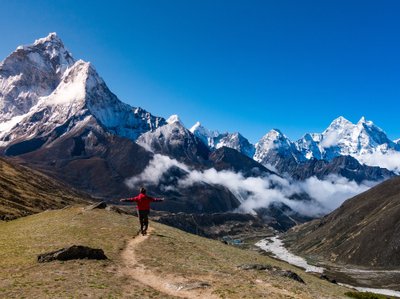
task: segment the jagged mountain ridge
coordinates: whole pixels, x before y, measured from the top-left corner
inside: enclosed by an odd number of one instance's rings
[[[32,140],[31,145],[26,149],[31,150],[48,144],[91,115],[95,117],[106,130],[113,134],[135,140],[145,133],[154,131],[158,128],[168,124],[163,118],[154,116],[140,108],[134,108],[122,102],[111,92],[90,63],[75,60],[55,33],[51,33],[45,38],[39,39],[31,46],[21,46],[0,64],[0,87],[1,106],[0,143],[2,147],[12,146],[28,139]],[[353,125],[342,117],[338,117],[322,134],[307,134],[296,142],[292,142],[278,130],[271,130],[254,146],[239,133],[220,133],[216,131],[209,131],[198,123],[188,130],[212,151],[224,146],[232,148],[274,170],[279,165],[307,162],[311,158],[331,160],[335,157],[349,154],[363,163],[362,155],[377,152],[384,154],[399,150],[400,145],[389,140],[381,129],[362,118],[357,125]],[[203,148],[198,152],[204,157],[207,151]],[[14,147],[8,154],[18,154]],[[197,141],[188,143],[201,147]],[[146,142],[143,136],[140,142],[143,146]],[[281,173],[291,173],[286,169],[282,169]],[[291,161],[282,163],[281,159]],[[190,135],[185,133],[184,139]],[[191,135],[189,139],[195,140]],[[358,130],[358,135],[353,133]]]
[[[189,130],[212,150],[218,149],[224,147],[228,147],[234,149],[243,154],[251,158],[255,155],[255,146],[252,144],[244,137],[238,132],[232,133],[220,133],[217,131],[211,131],[202,126],[200,122],[198,122]]]
[[[253,159],[268,168],[281,174],[287,174],[292,175],[293,168],[309,167],[315,159],[320,160],[324,160],[329,163],[338,157],[350,156],[356,159],[359,163],[359,169],[364,163],[366,168],[373,167],[387,168],[391,171],[400,171],[400,160],[397,164],[383,162],[378,159],[382,157],[386,160],[393,159],[397,160],[400,153],[399,140],[391,141],[383,130],[378,127],[371,122],[362,117],[358,123],[353,124],[341,116],[333,121],[329,127],[322,133],[307,133],[300,139],[293,142],[278,129],[274,129],[270,131],[257,142],[254,146],[250,144],[254,151]],[[190,129],[211,149],[215,150],[214,140],[219,136],[218,132],[208,130],[198,123]],[[228,143],[225,146],[238,149]],[[367,179],[378,180],[372,176]],[[390,171],[389,177],[395,174]],[[370,174],[374,172],[368,170]],[[348,178],[353,179],[349,175]]]
[[[376,126],[372,121],[367,121],[363,116],[355,125],[343,117],[339,117],[333,121],[327,129],[323,133],[311,135],[312,139],[311,141],[307,135],[308,143],[303,139],[297,142],[298,148],[303,151],[307,151],[309,159],[313,157],[319,159],[332,160],[334,157],[348,155],[352,156],[356,158],[363,155],[378,152],[385,154],[390,150],[399,151],[400,149],[395,142],[390,140],[382,129]]]
[[[139,108],[134,108],[122,102],[111,92],[90,63],[71,58],[67,64],[59,64],[65,60],[58,58],[51,62],[51,56],[37,54],[43,59],[33,61],[28,57],[31,52],[45,51],[67,53],[62,43],[54,33],[47,37],[36,41],[33,45],[20,48],[20,60],[13,60],[16,65],[12,67],[12,59],[6,58],[9,69],[17,69],[20,63],[35,66],[26,70],[30,75],[39,77],[39,83],[50,76],[41,74],[48,71],[57,76],[58,84],[44,94],[37,95],[37,102],[33,101],[28,112],[15,110],[13,116],[7,121],[2,123],[0,136],[2,151],[7,155],[17,156],[43,170],[64,180],[74,186],[100,197],[123,196],[128,194],[129,190],[124,183],[124,179],[140,174],[147,166],[155,153],[166,155],[193,166],[197,169],[216,168],[238,172],[250,176],[262,173],[267,175],[271,173],[256,161],[247,159],[241,153],[250,143],[239,134],[221,134],[219,149],[211,150],[194,134],[183,125],[176,116],[166,121],[162,118],[156,117]],[[201,183],[188,189],[167,193],[175,201],[180,210],[217,211],[235,208],[241,203],[226,188]],[[294,170],[303,159],[292,142],[276,130],[272,130],[265,140],[264,145],[259,148],[263,150],[272,144],[277,151],[277,155],[272,151],[265,163],[271,160],[270,157],[277,157],[277,161],[290,161]],[[0,76],[5,83],[11,77],[0,68]],[[198,206],[193,194],[204,194],[205,199],[198,200]],[[171,173],[170,181],[177,180],[181,174]],[[166,191],[161,186],[153,186],[160,193]],[[2,99],[8,95],[9,89],[2,90]],[[226,146],[240,150],[234,152],[225,150]],[[184,203],[188,197],[193,197],[191,202]],[[280,173],[286,173],[285,169],[278,168]],[[209,188],[207,192],[200,192],[205,188]],[[219,201],[216,205],[209,203]],[[26,76],[21,72],[20,77]]]
[[[76,61],[64,47],[62,42],[54,32],[45,38],[37,40],[33,45],[20,47],[2,62],[0,66],[0,93],[1,113],[3,122],[0,126],[0,139],[2,147],[17,143],[21,140],[40,138],[51,143],[52,137],[45,137],[58,128],[59,134],[63,134],[88,116],[92,116],[111,133],[134,140],[144,132],[155,129],[166,123],[163,118],[153,116],[143,109],[132,107],[122,102],[111,92],[90,63],[80,60]],[[23,78],[35,78],[30,82]],[[59,128],[69,122],[68,127]],[[25,105],[20,105],[21,101]]]
[[[152,152],[167,155],[173,158],[190,165],[198,165],[207,164],[208,157],[210,153],[210,149],[206,146],[193,134],[184,126],[177,115],[173,115],[167,120],[167,124],[156,129],[156,130],[147,132],[143,134],[137,139],[137,143]]]
[[[168,124],[163,118],[154,116],[140,108],[135,108],[120,101],[109,89],[90,63],[73,59],[56,34],[51,34],[45,38],[37,40],[33,45],[18,47],[18,59],[14,59],[14,52],[0,66],[7,65],[8,69],[19,70],[19,78],[34,77],[39,79],[32,82],[31,90],[41,90],[37,85],[51,77],[56,78],[46,86],[46,92],[35,93],[34,100],[30,101],[24,109],[7,109],[8,117],[0,126],[0,145],[2,153],[11,156],[17,156],[23,163],[34,167],[96,197],[111,199],[130,196],[132,191],[125,183],[126,179],[138,175],[148,166],[154,154],[134,142],[142,133],[154,131],[159,128],[166,129]],[[189,212],[215,212],[236,209],[240,203],[225,187],[199,184],[186,188],[178,188],[168,195],[170,200],[160,207],[167,210],[177,210]],[[18,86],[20,81],[13,81],[13,75],[6,69],[0,68],[1,87],[0,100],[4,107],[12,105],[12,98],[18,102],[20,98],[24,98],[25,89]],[[208,159],[208,149],[189,132],[184,127],[192,141],[203,147],[203,157]],[[69,61],[64,65],[62,59],[50,60],[59,52],[68,53]],[[157,184],[152,188],[155,195],[164,193]],[[31,52],[42,59],[31,60]],[[197,153],[193,153],[188,160],[194,160]],[[184,151],[189,147],[184,142]],[[21,89],[22,97],[18,95]]]

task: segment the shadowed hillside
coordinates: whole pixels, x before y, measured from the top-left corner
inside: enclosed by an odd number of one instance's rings
[[[331,262],[364,266],[372,268],[398,269],[400,265],[400,177],[395,177],[363,193],[348,200],[332,213],[324,217],[294,228],[287,233],[286,238],[292,250],[306,256],[313,257],[318,257]]]
[[[89,196],[79,192],[66,185],[39,172],[17,164],[0,157],[0,219],[7,220],[43,211],[47,209],[55,209],[63,207],[70,204],[85,203],[89,200]]]

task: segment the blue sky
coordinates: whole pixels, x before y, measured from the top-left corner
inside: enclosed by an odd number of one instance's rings
[[[111,90],[123,101],[135,106],[141,106],[156,115],[167,117],[172,114],[178,114],[186,126],[190,127],[198,120],[208,128],[223,131],[239,131],[254,143],[272,128],[279,128],[292,139],[300,138],[305,132],[322,132],[333,119],[341,115],[354,122],[364,116],[385,130],[391,139],[400,138],[399,108],[400,90],[400,1],[354,1],[348,0],[316,1],[234,1],[203,0],[199,1],[175,0],[151,1],[66,1],[46,0],[28,1],[0,1],[0,60],[4,58],[20,44],[29,44],[53,31],[57,32],[74,56],[92,62]]]

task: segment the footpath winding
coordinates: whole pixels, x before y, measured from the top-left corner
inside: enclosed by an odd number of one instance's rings
[[[210,292],[212,292],[211,288],[201,284],[201,282],[194,282],[183,277],[178,277],[175,275],[170,274],[161,276],[147,268],[143,264],[139,263],[136,252],[138,245],[146,240],[150,235],[143,236],[139,235],[128,242],[126,247],[122,252],[123,266],[121,270],[123,274],[131,277],[135,280],[140,282],[141,284],[146,285],[162,293],[182,298],[219,298]],[[149,234],[152,234],[153,230],[149,228]]]

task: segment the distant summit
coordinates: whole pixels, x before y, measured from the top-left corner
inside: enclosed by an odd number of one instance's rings
[[[61,40],[55,33],[50,33],[47,37],[36,40],[32,45],[19,47],[0,64],[0,128],[0,145],[5,146],[15,144],[18,140],[40,138],[43,144],[48,144],[56,135],[52,132],[57,129],[58,135],[82,126],[87,122],[93,119],[112,133],[135,140],[144,132],[153,130],[166,123],[163,118],[153,116],[149,113],[140,108],[134,108],[122,102],[109,90],[104,81],[89,62],[74,59]],[[61,124],[68,123],[68,126],[62,128]]]

